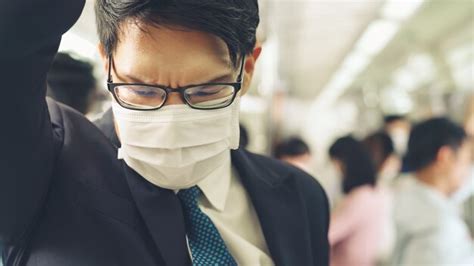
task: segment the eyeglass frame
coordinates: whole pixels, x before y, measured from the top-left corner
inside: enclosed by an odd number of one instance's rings
[[[124,108],[131,110],[144,111],[152,111],[161,109],[165,104],[168,99],[168,95],[171,93],[179,93],[181,98],[185,104],[194,109],[201,110],[211,110],[222,109],[227,107],[231,105],[234,101],[242,87],[243,77],[243,72],[245,61],[245,55],[242,59],[240,71],[236,82],[224,83],[217,82],[215,83],[207,83],[187,85],[188,86],[173,88],[161,85],[141,83],[114,83],[112,79],[112,75],[111,71],[112,67],[112,55],[109,55],[109,58],[107,86],[108,89],[112,94],[117,103]],[[165,91],[165,97],[162,104],[159,107],[147,109],[143,109],[124,106],[122,102],[116,94],[115,88],[119,86],[123,86],[125,85],[146,86],[161,89]],[[226,105],[221,107],[207,108],[201,108],[193,106],[186,100],[184,93],[187,89],[200,86],[209,86],[211,85],[221,85],[230,86],[234,87],[234,92],[231,101]]]

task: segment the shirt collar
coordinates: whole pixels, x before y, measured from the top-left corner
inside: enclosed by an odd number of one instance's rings
[[[231,178],[232,172],[230,151],[224,163],[220,166],[207,177],[205,179],[198,183],[198,186],[211,204],[214,208],[221,212],[224,210],[230,187]]]

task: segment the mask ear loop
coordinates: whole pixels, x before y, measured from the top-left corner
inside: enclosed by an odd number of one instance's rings
[[[243,80],[243,73],[244,65],[246,57],[244,56],[243,56],[241,64],[240,72],[238,76],[237,80],[240,84]]]
[[[109,83],[113,83],[112,78],[111,72],[112,60],[112,55],[109,55],[108,60],[108,78],[107,82]]]
[[[246,56],[243,56],[241,63],[240,71],[238,76],[237,79],[237,83],[240,83],[238,92],[237,92],[235,97],[239,97],[241,96],[241,92],[240,87],[241,89],[244,78],[243,72],[245,63]]]

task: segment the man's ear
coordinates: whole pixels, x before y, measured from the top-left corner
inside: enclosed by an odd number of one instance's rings
[[[438,151],[436,158],[437,162],[441,164],[442,165],[446,165],[450,164],[453,160],[455,160],[456,155],[452,148],[451,148],[447,146],[442,146]]]
[[[257,44],[254,49],[251,55],[248,55],[244,64],[244,78],[242,86],[241,95],[244,95],[248,90],[250,86],[255,69],[255,65],[260,55],[262,50],[262,46],[259,44]]]

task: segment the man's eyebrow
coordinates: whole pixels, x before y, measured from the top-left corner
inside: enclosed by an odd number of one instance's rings
[[[204,83],[209,83],[222,82],[226,82],[230,80],[226,80],[232,78],[234,75],[234,73],[230,72],[231,73],[224,74],[210,80]]]
[[[131,74],[123,74],[122,77],[124,77],[126,79],[135,83],[146,83],[143,79],[136,77]]]
[[[203,82],[189,84],[184,86],[203,84],[208,83],[227,82],[233,82],[233,80],[229,80],[234,76],[234,72],[228,72],[230,73],[223,74],[217,77],[211,79],[207,81],[201,81]],[[132,74],[122,74],[124,75],[120,75],[127,80],[132,82],[135,83],[145,84],[154,85],[164,85],[162,84],[158,84],[148,83],[144,81],[144,79],[137,77]]]

